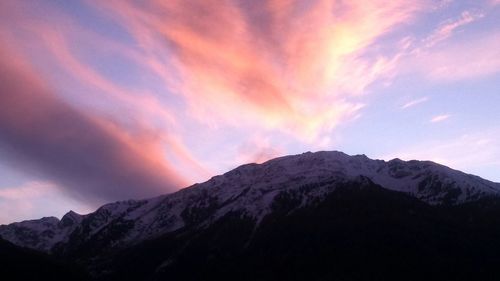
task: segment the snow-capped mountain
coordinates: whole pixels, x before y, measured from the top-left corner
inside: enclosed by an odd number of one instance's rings
[[[404,161],[396,159],[390,161],[372,160],[363,155],[349,156],[339,151],[302,154],[277,158],[261,164],[249,164],[241,166],[222,175],[216,176],[203,183],[193,185],[174,193],[145,200],[132,200],[113,203],[105,205],[89,215],[79,215],[70,211],[60,220],[52,217],[0,226],[0,236],[14,244],[47,252],[67,253],[89,244],[98,245],[99,249],[111,249],[120,248],[186,228],[203,228],[209,226],[228,213],[238,213],[253,219],[258,226],[260,221],[273,212],[275,202],[284,196],[292,198],[294,203],[290,211],[311,205],[321,201],[338,186],[347,183],[357,183],[361,186],[368,181],[389,190],[401,192],[412,196],[431,205],[454,205],[500,194],[500,184],[489,181],[428,161]]]

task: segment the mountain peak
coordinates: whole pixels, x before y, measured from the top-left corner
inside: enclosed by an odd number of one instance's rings
[[[64,215],[61,219],[59,223],[60,226],[64,228],[65,227],[69,227],[74,225],[80,223],[83,218],[83,216],[71,210],[69,212]]]

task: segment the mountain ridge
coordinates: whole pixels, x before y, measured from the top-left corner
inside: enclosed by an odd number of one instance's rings
[[[273,203],[282,196],[295,196],[294,209],[302,208],[321,200],[334,190],[335,186],[350,182],[360,182],[369,181],[391,191],[402,192],[430,205],[451,205],[465,203],[500,194],[500,184],[485,180],[430,161],[404,161],[397,158],[389,161],[373,160],[363,155],[350,156],[339,151],[322,151],[279,157],[260,164],[253,163],[242,165],[221,175],[215,176],[203,183],[198,183],[173,193],[148,199],[120,201],[103,205],[94,212],[86,215],[80,215],[70,211],[59,220],[52,217],[0,226],[0,235],[5,239],[17,245],[47,252],[66,253],[94,241],[104,241],[101,246],[106,249],[122,248],[187,227],[206,227],[231,212],[239,212],[255,220],[258,225],[263,218],[272,213]]]

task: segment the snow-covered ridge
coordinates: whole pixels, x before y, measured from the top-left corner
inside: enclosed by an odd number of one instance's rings
[[[243,213],[259,221],[272,211],[272,205],[276,197],[285,192],[295,192],[300,195],[298,207],[307,205],[332,191],[336,185],[345,182],[361,182],[367,179],[387,189],[406,193],[430,204],[457,204],[478,199],[482,197],[500,194],[500,184],[469,175],[429,161],[405,161],[394,159],[390,161],[372,160],[363,155],[350,156],[341,152],[327,152],[305,153],[298,155],[280,157],[261,164],[249,164],[243,165],[222,175],[216,176],[206,182],[191,186],[174,193],[146,200],[131,200],[106,204],[93,213],[83,216],[70,211],[60,221],[56,218],[46,218],[0,226],[0,235],[15,244],[46,251],[68,247],[76,247],[82,242],[94,240],[105,241],[109,247],[121,247],[181,229],[186,226],[202,227],[233,211]]]
[[[0,225],[0,236],[4,239],[9,241],[14,244],[25,247],[42,250],[43,251],[49,251],[55,243],[66,241],[69,235],[76,227],[79,223],[78,219],[74,218],[69,218],[68,214],[77,214],[71,211],[60,219],[53,217],[46,217],[36,220],[31,220],[9,224],[8,226]]]

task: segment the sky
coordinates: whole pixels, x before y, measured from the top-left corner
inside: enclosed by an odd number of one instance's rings
[[[106,202],[150,197],[172,192],[249,162],[260,163],[277,156],[323,150],[339,150],[349,154],[363,154],[376,159],[431,160],[500,183],[500,0],[459,1],[455,0],[374,1],[308,0],[233,0],[69,1],[57,0],[29,1],[2,0],[0,4],[0,224],[46,216],[61,216],[69,210],[87,214]]]

